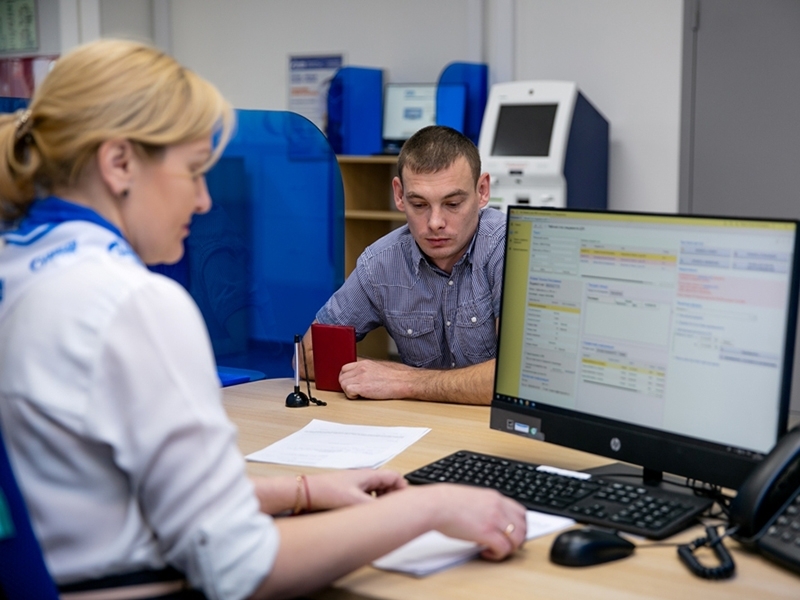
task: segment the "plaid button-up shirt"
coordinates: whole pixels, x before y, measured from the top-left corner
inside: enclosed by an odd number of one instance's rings
[[[385,326],[396,344],[402,361],[410,366],[441,369],[459,368],[484,362],[496,356],[496,320],[499,315],[502,282],[506,216],[495,209],[484,209],[481,213],[478,228],[467,251],[454,267],[451,274],[447,274],[428,261],[415,242],[407,226],[397,229],[368,247],[358,259],[356,268],[343,285],[317,313],[316,318],[320,323],[350,325],[355,327],[358,341],[376,327]]]

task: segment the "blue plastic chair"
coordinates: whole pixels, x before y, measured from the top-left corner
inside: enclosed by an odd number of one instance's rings
[[[337,158],[323,134],[306,118],[290,112],[237,110],[237,131],[217,165],[206,175],[213,206],[209,213],[194,217],[183,259],[175,265],[152,268],[180,282],[194,298],[202,313],[211,338],[221,382],[227,385],[269,377],[292,376],[293,337],[305,332],[319,309],[344,281],[344,194]]]
[[[57,589],[45,565],[41,549],[32,529],[27,508],[18,487],[9,461],[4,442],[0,432],[0,598],[7,600],[58,600]]]

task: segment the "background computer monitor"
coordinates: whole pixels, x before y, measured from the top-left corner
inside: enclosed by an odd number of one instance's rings
[[[435,83],[425,84],[390,84],[385,85],[383,120],[383,136],[384,150],[389,151],[393,149],[398,151],[404,142],[420,129],[436,123],[436,107],[437,87]]]
[[[797,306],[797,223],[793,221],[753,220],[509,207],[495,387],[491,411],[491,428],[610,457],[645,467],[647,480],[668,472],[716,485],[737,487],[786,430]]]
[[[511,156],[544,157],[549,155],[553,126],[558,105],[553,103],[537,104],[504,105],[499,107],[499,112],[491,150],[491,156]]]

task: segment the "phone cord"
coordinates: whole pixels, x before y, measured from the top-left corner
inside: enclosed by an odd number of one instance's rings
[[[680,545],[677,550],[679,558],[689,569],[696,576],[706,579],[726,579],[732,577],[735,572],[735,564],[722,539],[734,530],[726,531],[722,538],[718,534],[716,526],[706,526],[706,537],[698,538],[687,544]],[[695,550],[704,546],[708,546],[713,550],[719,561],[718,566],[708,567],[702,564],[694,554]]]

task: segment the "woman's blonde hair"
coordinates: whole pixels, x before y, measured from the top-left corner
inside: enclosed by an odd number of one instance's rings
[[[99,147],[106,140],[117,138],[129,139],[144,156],[157,157],[168,146],[195,141],[218,133],[215,147],[206,169],[215,162],[227,142],[233,127],[233,110],[214,86],[176,62],[173,58],[154,48],[137,42],[118,40],[102,40],[79,47],[58,60],[35,93],[28,110],[0,116],[0,216],[7,221],[24,214],[38,192],[51,193],[55,187],[72,186],[77,183]]]

